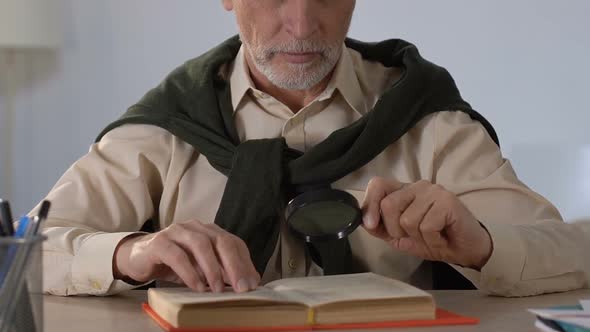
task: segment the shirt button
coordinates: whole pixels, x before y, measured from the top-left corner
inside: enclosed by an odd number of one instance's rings
[[[297,266],[296,263],[297,262],[293,259],[291,259],[288,261],[288,265],[291,270],[295,270]]]
[[[97,290],[100,290],[101,288],[101,284],[97,281],[92,281],[92,283],[91,283],[93,288]]]

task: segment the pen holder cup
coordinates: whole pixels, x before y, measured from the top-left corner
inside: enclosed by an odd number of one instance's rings
[[[42,244],[46,237],[41,235],[29,238],[0,237],[0,332],[19,332],[24,331],[39,332],[43,331],[42,263]]]

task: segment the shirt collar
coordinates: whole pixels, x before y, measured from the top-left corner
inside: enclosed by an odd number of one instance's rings
[[[355,67],[347,47],[343,45],[343,52],[335,68],[334,73],[324,92],[317,98],[320,100],[331,98],[337,89],[349,105],[354,110],[362,116],[368,112],[362,91],[356,74]],[[237,110],[244,97],[250,89],[256,90],[247,67],[244,52],[243,45],[236,56],[230,75],[231,99],[234,112]]]
[[[244,53],[244,48],[245,47],[241,46],[235,59],[230,75],[230,81],[231,99],[234,112],[237,110],[240,103],[250,88],[254,89],[254,84],[251,79],[249,71],[247,67],[245,58]]]
[[[367,113],[367,109],[364,96],[356,73],[356,69],[352,60],[349,49],[345,46],[343,46],[343,52],[337,64],[332,78],[325,92],[331,94],[336,90],[339,92],[349,105],[350,107],[362,116]]]

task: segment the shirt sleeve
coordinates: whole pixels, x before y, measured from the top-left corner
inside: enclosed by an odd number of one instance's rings
[[[505,296],[525,296],[576,289],[589,285],[590,265],[584,253],[590,252],[590,223],[565,224],[556,208],[544,198],[529,188],[518,179],[509,161],[503,158],[500,150],[481,124],[462,112],[442,112],[437,115],[435,130],[435,147],[433,161],[433,182],[440,184],[455,194],[487,229],[493,242],[493,253],[484,267],[479,271],[458,266],[453,266],[481,290],[490,294]]]
[[[97,143],[92,145],[88,153],[72,165],[61,178],[47,196],[53,205],[43,228],[43,234],[48,237],[43,246],[44,292],[56,295],[107,295],[137,287],[113,278],[112,263],[115,248],[122,239],[139,231],[144,222],[154,217],[163,188],[172,148],[172,135],[158,127],[146,125],[126,125],[112,130]]]

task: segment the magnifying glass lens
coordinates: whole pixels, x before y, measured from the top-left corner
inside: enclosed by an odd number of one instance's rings
[[[291,216],[289,220],[291,227],[300,233],[313,236],[335,235],[353,224],[358,216],[358,210],[351,206],[338,201],[321,201],[309,204],[296,210]]]

